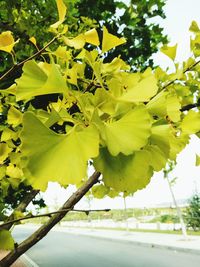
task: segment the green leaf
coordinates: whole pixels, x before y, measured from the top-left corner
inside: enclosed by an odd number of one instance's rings
[[[110,187],[117,191],[126,191],[131,193],[143,188],[148,184],[153,173],[152,169],[149,165],[149,153],[146,151],[139,151],[131,155],[127,156],[120,154],[114,157],[110,154],[106,148],[102,148],[99,155],[94,161],[94,165],[97,170],[101,172],[103,176],[103,180],[106,186]]]
[[[92,193],[95,198],[100,199],[104,198],[109,192],[110,191],[109,188],[102,184],[98,185],[96,185],[92,187]]]
[[[200,156],[196,154],[196,166],[200,166]]]
[[[0,230],[0,249],[5,250],[13,250],[14,248],[14,241],[11,234],[8,230]]]
[[[167,157],[169,156],[170,150],[170,136],[171,138],[170,126],[167,124],[159,125],[153,125],[152,129],[152,133],[150,139],[150,143],[154,145],[157,145],[165,155]]]
[[[155,171],[159,171],[163,169],[165,166],[167,162],[167,158],[165,154],[163,152],[158,146],[154,145],[150,145],[145,148],[145,149],[149,154],[149,159],[150,163],[149,163],[153,168]]]
[[[187,114],[183,119],[181,125],[182,132],[186,134],[193,134],[199,131],[200,131],[200,116],[199,112],[196,112],[192,110],[190,110],[190,112],[189,110]]]
[[[51,27],[56,29],[56,27],[57,29],[59,25],[62,24],[63,20],[64,21],[67,9],[63,1],[64,0],[56,0],[57,7],[59,18],[59,20],[55,23],[52,25],[51,26]]]
[[[8,112],[7,119],[8,124],[10,124],[14,126],[15,127],[19,125],[20,123],[21,125],[22,119],[22,114],[19,110],[12,106],[11,106]]]
[[[57,93],[67,93],[67,87],[65,79],[61,74],[57,66],[53,63],[49,65],[49,73],[45,72],[36,62],[32,60],[25,63],[23,69],[23,73],[21,77],[17,79],[16,78],[17,88],[16,95],[17,101],[24,100],[28,100],[35,96],[40,95],[52,94]]]
[[[166,102],[167,108],[167,115],[169,116],[170,120],[174,122],[178,122],[180,120],[181,110],[180,112],[181,106],[181,105],[177,96],[175,95],[169,94],[167,98],[167,104]]]
[[[177,46],[177,44],[173,46],[169,46],[165,45],[159,50],[171,59],[174,60],[176,56]]]
[[[8,157],[9,153],[13,150],[5,143],[0,143],[0,164],[3,164],[4,160]]]
[[[189,29],[190,31],[196,33],[200,32],[200,30],[196,21],[192,21],[191,25]]]
[[[171,160],[175,160],[177,156],[177,154],[181,152],[189,142],[189,136],[186,134],[181,134],[180,136],[176,136],[172,134],[169,139],[170,145],[170,153],[169,157]]]
[[[135,85],[132,86],[134,87],[129,87],[129,85],[127,85],[127,87],[125,83],[126,88],[127,92],[126,92],[120,97],[118,99],[123,101],[132,102],[143,102],[147,101],[156,94],[158,90],[157,81],[154,75],[152,74],[144,78],[139,82]],[[134,79],[135,79],[134,75],[133,78]]]
[[[110,153],[114,156],[118,155],[120,152],[126,155],[129,155],[138,150],[146,145],[149,137],[151,133],[151,122],[149,114],[146,110],[145,106],[141,105],[130,111],[117,121],[110,123],[106,123],[104,128],[102,130],[102,136],[107,146]]]
[[[85,128],[74,127],[68,135],[60,135],[48,129],[45,125],[41,123],[33,113],[29,112],[24,114],[24,127],[21,135],[22,145],[21,149],[22,155],[28,159],[26,170],[29,175],[29,179],[34,187],[43,190],[46,188],[48,181],[56,181],[64,185],[71,184],[78,184],[86,175],[87,165],[87,161],[91,158],[98,156],[99,142],[99,136],[97,130],[92,125]]]
[[[104,53],[115,47],[120,45],[126,43],[126,39],[122,37],[123,38],[118,38],[118,37],[114,35],[109,33],[106,27],[104,25],[103,29],[103,33],[102,48],[102,52]]]

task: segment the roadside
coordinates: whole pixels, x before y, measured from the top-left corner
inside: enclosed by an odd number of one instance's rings
[[[200,254],[200,236],[188,236],[187,240],[180,235],[163,234],[159,233],[141,232],[120,231],[111,230],[89,229],[77,228],[55,227],[54,231],[57,231],[71,233],[78,235],[84,235],[106,239],[115,240],[119,240],[125,242],[135,243],[135,244],[153,247],[157,247],[174,250]]]

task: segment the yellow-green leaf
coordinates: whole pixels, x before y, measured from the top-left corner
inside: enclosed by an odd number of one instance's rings
[[[59,20],[55,23],[51,25],[51,27],[56,29],[56,27],[57,29],[59,25],[62,24],[63,20],[64,21],[67,9],[65,4],[64,4],[63,0],[56,0],[57,7],[59,18]]]
[[[192,110],[190,110],[184,118],[181,124],[181,126],[183,133],[188,134],[193,134],[199,131],[200,131],[200,116],[199,112],[196,112]]]
[[[45,125],[41,123],[33,113],[27,112],[24,116],[24,127],[21,135],[22,145],[21,149],[22,155],[28,159],[26,170],[28,170],[29,176],[29,180],[35,188],[44,189],[48,181],[56,181],[64,185],[71,183],[74,184],[78,183],[86,176],[87,162],[89,159],[97,156],[99,147],[99,136],[97,130],[92,126],[80,129],[78,127],[74,127],[69,134],[60,135],[48,129]]]
[[[15,127],[19,125],[22,121],[22,114],[19,110],[12,106],[11,106],[8,112],[7,119],[8,124],[10,124],[14,126]]]
[[[126,39],[122,37],[123,38],[118,38],[118,37],[114,35],[109,33],[106,27],[104,25],[103,30],[103,35],[102,48],[102,52],[104,53],[115,47],[125,43],[126,41]]]
[[[53,63],[49,65],[49,74],[40,67],[36,62],[32,60],[25,63],[23,69],[23,73],[21,77],[17,79],[16,80],[17,86],[16,95],[17,101],[22,100],[28,100],[35,96],[40,95],[50,94],[57,93],[67,93],[68,88],[67,87],[65,78],[62,75],[60,71],[57,66]]]
[[[69,47],[74,47],[76,49],[82,49],[84,46],[86,41],[85,40],[85,36],[82,34],[81,34],[77,36],[76,37],[71,39],[66,37],[63,37],[63,39],[66,45],[71,46]]]
[[[8,146],[6,143],[0,143],[0,164],[3,164],[4,161],[8,156],[12,149],[9,147]]]
[[[165,45],[159,50],[171,59],[174,60],[176,56],[177,46],[177,44],[173,46],[169,46]]]
[[[156,94],[158,90],[157,81],[154,75],[152,74],[143,79],[135,85],[134,86],[130,88],[127,86],[126,90],[128,90],[122,96],[118,98],[120,100],[130,102],[143,102],[147,101]]]
[[[111,155],[115,156],[119,154],[120,152],[126,155],[129,155],[145,146],[151,133],[151,122],[149,114],[146,110],[145,106],[141,105],[130,111],[117,121],[110,123],[106,123],[104,129],[102,129],[102,136],[106,144]]]
[[[168,117],[169,115],[170,120],[174,122],[178,122],[180,120],[181,110],[180,112],[181,106],[181,105],[177,96],[175,95],[169,94],[167,98],[167,104],[166,102],[167,112]]]
[[[200,166],[200,156],[196,154],[196,166]]]
[[[106,186],[110,187],[117,191],[123,192],[124,191],[130,192],[134,192],[145,187],[150,181],[150,179],[153,173],[152,169],[149,165],[149,153],[146,151],[139,151],[131,155],[127,156],[120,154],[114,157],[109,153],[106,148],[100,150],[99,156],[94,161],[94,165],[97,170],[101,172],[103,176],[103,180]]]
[[[196,21],[192,21],[191,25],[189,29],[190,31],[196,33],[200,32],[200,30]]]
[[[10,232],[11,231],[5,230],[0,230],[0,249],[5,250],[13,250],[14,248],[14,241]]]
[[[4,31],[6,32],[2,32],[0,35],[0,50],[10,53],[12,53],[10,52],[14,49],[13,48],[17,41],[15,42],[11,31]]]
[[[85,41],[88,43],[98,46],[100,44],[98,34],[95,28],[92,29],[84,33]]]

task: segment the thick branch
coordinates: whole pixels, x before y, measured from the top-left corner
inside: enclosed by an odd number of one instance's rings
[[[12,223],[12,224],[25,220],[29,219],[33,219],[43,217],[50,217],[54,214],[57,214],[65,212],[70,212],[68,211],[74,212],[78,212],[85,213],[87,215],[91,212],[103,212],[101,211],[107,212],[111,210],[109,209],[101,209],[97,210],[97,209],[84,210],[68,209],[63,209],[56,211],[43,214],[33,215],[28,215],[24,217],[19,218],[14,220],[3,223],[0,226],[0,230],[2,226],[6,226]]]
[[[100,173],[95,171],[91,177],[86,181],[84,185],[77,190],[65,203],[60,210],[66,210],[52,216],[47,223],[41,226],[38,230],[16,247],[14,251],[11,252],[5,257],[0,261],[0,265],[1,267],[5,267],[10,266],[13,262],[30,248],[42,239],[68,212],[68,210],[69,210],[73,209],[74,205],[79,202],[82,197],[89,191],[92,186],[98,182],[98,178],[100,177]]]
[[[25,64],[23,63],[25,63],[38,56],[46,50],[46,48],[50,46],[59,36],[56,36],[42,48],[34,54],[28,58],[12,66],[14,67],[11,68],[0,77],[0,81],[4,79],[6,77],[16,69],[19,68]]]
[[[26,208],[32,200],[39,192],[39,190],[33,190],[29,193],[27,193],[27,194],[18,206],[14,211],[14,212],[18,211],[22,212],[25,211]],[[8,218],[6,223],[5,223],[1,225],[0,226],[0,230],[4,229],[6,230],[10,230],[14,223],[16,223],[12,220],[13,218],[13,212]]]

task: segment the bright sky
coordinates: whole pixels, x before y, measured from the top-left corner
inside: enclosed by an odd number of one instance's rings
[[[181,62],[189,57],[190,34],[188,30],[191,23],[194,19],[200,26],[200,0],[166,0],[165,13],[167,17],[165,20],[159,20],[160,25],[164,28],[164,33],[168,35],[170,40],[171,45],[178,43],[177,61]],[[189,198],[197,189],[200,193],[200,167],[195,167],[195,157],[196,153],[200,155],[200,142],[197,138],[193,137],[189,146],[186,147],[182,153],[178,156],[177,163],[178,163],[171,177],[178,177],[176,184],[173,187],[174,193],[176,198],[179,199]],[[154,175],[150,183],[146,188],[135,193],[133,197],[127,199],[127,207],[146,207],[165,202],[171,202],[171,197],[167,183],[163,178],[162,172],[161,172]],[[47,204],[54,205],[59,205],[72,193],[72,189],[65,190],[60,188],[57,184],[51,182],[45,196]],[[123,199],[121,198],[110,199],[109,197],[102,200],[93,200],[91,203],[93,208],[97,209],[100,208],[123,208]],[[153,58],[155,63],[165,69],[168,66],[172,67],[172,63],[166,56],[161,53],[157,53]],[[84,199],[76,206],[80,208],[88,208],[88,201]]]

